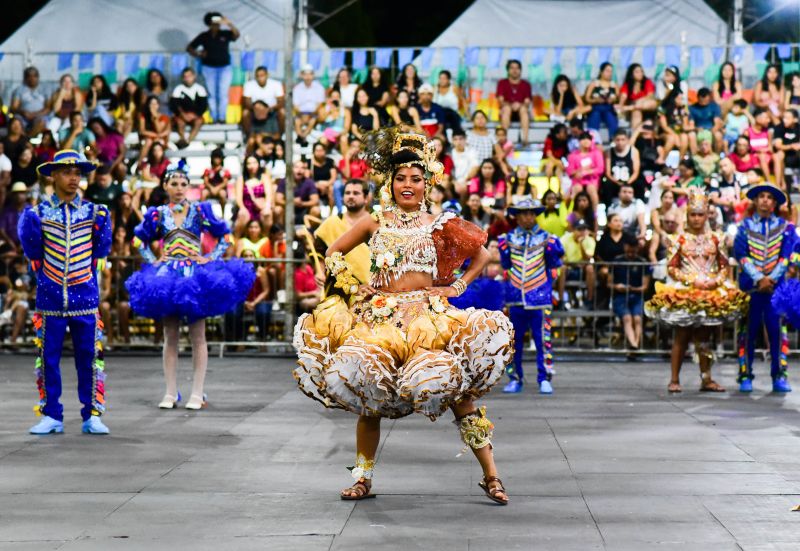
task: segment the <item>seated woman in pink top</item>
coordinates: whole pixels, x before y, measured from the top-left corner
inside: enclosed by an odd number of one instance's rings
[[[772,170],[773,159],[772,150],[772,143],[769,132],[769,126],[771,118],[770,113],[765,109],[757,108],[753,115],[753,124],[747,128],[745,134],[748,138],[751,152],[758,160],[759,165],[764,174],[765,178],[769,180],[771,174],[775,173],[775,182],[778,187],[783,187],[783,174],[779,174]]]
[[[484,208],[496,208],[501,209],[505,206],[506,184],[503,178],[503,173],[491,158],[485,158],[481,164],[478,175],[470,180],[468,186],[468,194],[479,194]]]
[[[602,150],[593,146],[593,139],[591,133],[585,132],[579,136],[579,148],[569,154],[567,172],[572,180],[571,196],[574,200],[576,195],[582,191],[586,191],[591,199],[593,208],[597,206],[599,199],[598,191],[601,178],[604,172],[604,160]]]

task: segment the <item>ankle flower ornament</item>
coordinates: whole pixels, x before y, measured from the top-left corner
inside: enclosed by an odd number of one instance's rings
[[[491,441],[493,434],[494,425],[486,416],[486,407],[482,406],[477,410],[459,419],[456,423],[458,425],[462,440],[466,446],[475,450],[488,446],[492,447]],[[462,453],[466,451],[465,447]]]
[[[374,459],[368,459],[362,454],[357,454],[356,465],[347,468],[351,471],[351,475],[356,482],[362,479],[367,480],[371,480],[373,476],[373,472],[375,464]]]

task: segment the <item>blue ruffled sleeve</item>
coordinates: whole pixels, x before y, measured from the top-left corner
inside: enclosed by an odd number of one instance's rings
[[[511,254],[507,239],[507,234],[503,234],[498,237],[498,245],[500,256],[501,266],[505,269],[511,269]]]
[[[565,253],[563,246],[557,237],[550,235],[545,248],[545,262],[548,269],[556,269],[562,266],[562,258]]]
[[[218,240],[217,244],[213,250],[209,253],[208,257],[214,260],[221,258],[230,245],[230,230],[226,222],[217,218],[213,212],[211,205],[207,202],[202,202],[197,205],[203,220],[202,224],[203,230],[209,233]]]
[[[162,237],[161,212],[155,207],[150,207],[145,214],[143,220],[134,230],[134,234],[133,245],[137,248],[144,259],[149,263],[154,263],[156,259],[149,245],[154,241]]]
[[[18,234],[25,256],[33,263],[41,262],[43,258],[43,240],[41,220],[37,211],[31,207],[27,207],[23,212],[18,222]]]
[[[108,208],[104,205],[95,205],[95,213],[93,233],[93,257],[97,265],[102,269],[102,264],[110,253],[112,241],[112,224],[110,214]]]

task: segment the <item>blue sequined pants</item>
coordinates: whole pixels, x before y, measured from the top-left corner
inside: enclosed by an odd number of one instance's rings
[[[60,366],[65,336],[68,328],[72,339],[78,383],[78,398],[82,405],[81,418],[86,421],[91,415],[100,415],[104,410],[104,388],[105,376],[101,345],[99,343],[102,334],[99,320],[96,314],[71,317],[50,316],[46,315],[41,317],[41,328],[39,332],[41,340],[40,354],[36,364],[37,382],[40,392],[40,410],[42,414],[63,422],[63,407],[60,401],[62,386]]]
[[[537,376],[537,383],[550,379],[550,374],[545,365],[545,354],[543,338],[544,309],[526,309],[520,306],[510,306],[509,311],[509,317],[515,331],[514,352],[514,362],[513,369],[508,369],[508,374],[511,379],[522,381],[524,377],[522,363],[525,335],[530,329],[536,348]]]

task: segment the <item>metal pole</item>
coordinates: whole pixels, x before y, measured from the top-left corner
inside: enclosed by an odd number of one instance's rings
[[[308,20],[308,0],[298,0],[297,3],[298,7],[297,16],[297,33],[296,37],[297,43],[297,47],[300,57],[300,65],[302,66],[308,62],[309,29]]]
[[[285,145],[284,150],[286,170],[285,181],[285,197],[286,201],[284,222],[286,239],[285,266],[285,305],[286,311],[284,332],[285,342],[291,342],[293,337],[295,310],[294,270],[294,250],[293,245],[295,238],[294,186],[293,163],[294,133],[293,122],[293,66],[294,34],[296,22],[293,2],[289,2],[289,13],[285,18],[285,44],[284,67],[285,95]]]

